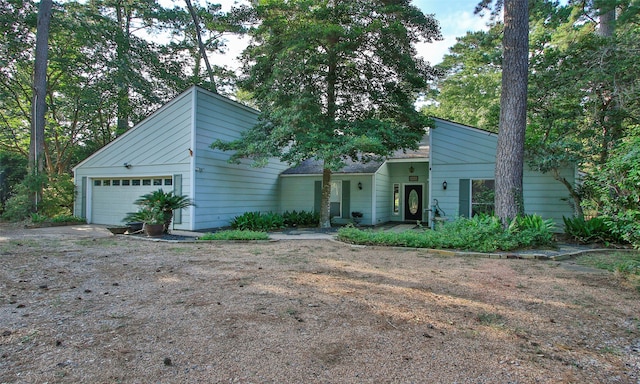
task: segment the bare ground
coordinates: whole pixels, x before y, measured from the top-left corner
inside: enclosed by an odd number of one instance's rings
[[[228,383],[640,383],[640,294],[614,275],[594,270],[567,268],[571,265],[559,262],[436,256],[425,251],[352,246],[330,241],[288,241],[249,243],[156,243],[121,237],[101,238],[41,235],[37,232],[0,226],[0,383]]]

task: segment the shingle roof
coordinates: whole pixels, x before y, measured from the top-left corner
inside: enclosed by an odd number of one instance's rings
[[[355,162],[349,159],[345,161],[346,165],[341,169],[333,173],[353,173],[372,174],[376,172],[383,162],[379,161],[373,161],[365,163]],[[323,170],[323,163],[318,160],[308,159],[299,164],[298,166],[290,168],[281,173],[284,175],[292,175],[315,174],[322,174]]]
[[[345,160],[346,165],[342,168],[334,173],[341,174],[374,174],[385,161],[372,161],[364,163],[360,162],[356,162],[350,159]],[[321,161],[317,160],[308,159],[299,164],[298,166],[290,168],[281,173],[284,175],[307,175],[322,174],[323,170],[323,164]],[[406,151],[406,154],[401,150],[395,152],[389,159],[429,159],[429,147],[421,146],[417,151]]]

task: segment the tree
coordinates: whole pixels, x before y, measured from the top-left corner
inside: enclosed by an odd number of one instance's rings
[[[502,79],[502,86],[500,104],[500,117],[498,139],[496,154],[495,187],[495,199],[496,215],[502,219],[505,226],[512,219],[524,212],[523,199],[523,186],[524,149],[526,125],[527,102],[528,62],[528,33],[529,29],[528,18],[528,0],[504,0],[504,30],[503,45],[504,49]]]
[[[252,42],[243,55],[245,76],[240,85],[252,93],[261,111],[259,123],[233,142],[215,141],[211,147],[226,150],[234,150],[231,161],[251,157],[256,165],[262,165],[271,156],[293,165],[310,158],[323,161],[322,199],[320,227],[330,227],[330,196],[332,172],[342,167],[346,158],[362,161],[389,155],[395,150],[416,147],[430,121],[413,107],[416,95],[425,89],[434,72],[417,54],[413,44],[421,40],[430,41],[440,38],[437,21],[423,13],[408,1],[358,0],[339,1],[325,0],[264,0],[254,2],[253,15],[258,23],[251,32]]]
[[[42,173],[44,161],[42,155],[44,152],[44,142],[47,83],[47,67],[49,31],[51,18],[52,4],[52,0],[41,0],[38,12],[38,21],[36,39],[34,70],[32,113],[33,118],[32,122],[29,164],[32,173],[37,175]],[[36,191],[34,199],[36,209],[42,191]]]
[[[465,36],[457,38],[457,43],[449,49],[449,54],[445,55],[443,62],[435,67],[443,74],[438,79],[437,86],[429,92],[434,103],[424,108],[423,113],[433,116],[454,121],[497,133],[500,110],[500,95],[502,66],[502,39],[503,27],[502,23],[494,23],[488,31],[482,31],[468,32]]]

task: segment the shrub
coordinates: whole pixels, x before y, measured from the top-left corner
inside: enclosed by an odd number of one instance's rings
[[[622,238],[618,235],[614,234],[610,228],[611,225],[605,217],[601,216],[586,220],[581,217],[568,218],[563,217],[565,233],[581,243],[606,242],[619,242]]]
[[[86,219],[79,217],[71,215],[58,215],[51,218],[49,222],[56,223],[86,223]]]
[[[51,217],[59,215],[71,215],[72,211],[74,195],[74,186],[73,181],[70,175],[55,175],[48,177],[45,175],[29,175],[18,185],[14,189],[15,194],[6,201],[3,214],[3,218],[10,221],[18,221],[26,219],[30,217],[31,213],[36,212],[36,208],[33,203],[31,197],[38,189],[42,188],[42,195],[37,207],[37,213],[42,216]]]
[[[294,211],[285,211],[282,215],[284,220],[284,224],[288,227],[302,227],[317,226],[320,218],[320,214],[316,212],[300,211],[292,210]]]
[[[285,224],[283,216],[273,212],[262,213],[258,211],[246,212],[243,214],[234,218],[231,223],[231,228],[241,230],[262,231],[267,231],[281,229],[285,227]]]
[[[552,237],[549,222],[537,218],[529,219],[523,219],[519,226],[514,225],[511,230],[504,230],[499,218],[488,215],[477,215],[470,219],[460,218],[452,222],[443,223],[437,231],[429,230],[412,230],[400,233],[383,231],[361,230],[351,226],[342,227],[338,232],[338,238],[343,241],[357,244],[374,245],[401,246],[421,248],[432,248],[457,249],[484,252],[492,252],[498,250],[509,250],[526,247],[552,245]]]

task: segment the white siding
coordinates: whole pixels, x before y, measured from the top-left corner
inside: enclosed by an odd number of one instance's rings
[[[242,131],[254,126],[259,112],[232,101],[201,89],[197,89],[196,100],[197,116],[195,124],[196,133],[195,154],[195,169],[202,170],[195,173],[195,202],[197,206],[193,225],[193,229],[203,229],[227,226],[234,217],[249,211],[279,211],[278,175],[288,167],[279,161],[272,161],[264,168],[250,167],[250,161],[243,161],[240,165],[227,163],[231,153],[211,149],[210,145],[217,139],[229,141],[239,138]]]
[[[287,175],[281,177],[280,212],[291,211],[295,210],[302,211],[314,212],[315,183],[322,180],[321,175]],[[363,213],[361,225],[371,225],[373,212],[372,207],[372,190],[373,176],[369,174],[351,174],[347,175],[343,174],[334,174],[331,181],[350,181],[349,186],[349,212],[358,211]],[[346,218],[338,219],[339,222],[348,222],[350,218]],[[362,183],[362,191],[358,187],[358,183]]]
[[[571,204],[573,202],[565,186],[553,178],[551,174],[544,174],[531,170],[525,166],[523,188],[524,192],[525,210],[526,214],[537,214],[546,219],[551,218],[556,224],[557,230],[562,230],[564,224],[562,218],[564,216],[569,217],[573,216],[574,211]],[[562,171],[562,176],[566,178],[569,182],[573,184],[575,180],[575,174],[572,169],[567,168]]]
[[[281,176],[280,181],[280,187],[282,192],[280,195],[280,205],[281,213],[294,210],[312,212],[314,211],[314,202],[315,182],[323,180],[321,176],[295,176]]]
[[[437,199],[440,206],[448,218],[452,219],[460,215],[459,208],[459,179],[495,179],[495,158],[498,135],[435,118],[436,128],[431,130],[432,140],[431,155],[432,199]],[[567,202],[562,200],[569,197],[566,188],[552,177],[525,168],[524,179],[524,191],[525,213],[530,214],[536,213],[545,218],[553,218],[559,225],[562,221],[562,216],[571,215],[573,211]],[[567,168],[563,173],[569,182],[573,182],[573,169]],[[447,181],[447,190],[442,189],[442,185],[443,181]]]
[[[389,168],[388,163],[384,163],[378,170],[375,176],[376,199],[375,210],[376,208],[375,224],[382,224],[391,221],[393,205],[393,194],[392,189],[394,184],[390,182]]]
[[[74,208],[76,213],[85,212],[81,204],[85,204],[87,217],[91,220],[93,207],[100,212],[105,212],[114,204],[112,199],[97,200],[93,201],[91,191],[93,178],[148,178],[156,176],[172,176],[176,174],[182,175],[182,189],[184,195],[190,188],[190,159],[189,152],[191,140],[191,98],[192,88],[177,97],[109,144],[98,151],[74,168],[77,196],[82,196],[81,186],[83,177],[87,178],[87,202],[77,197]],[[117,208],[118,216],[123,209],[129,211],[134,197],[126,195],[120,195],[122,207]],[[123,224],[111,215],[100,218],[95,222],[114,225]],[[178,228],[188,228],[189,210],[183,210],[183,224],[174,226]],[[131,164],[130,168],[124,167],[125,163]]]

